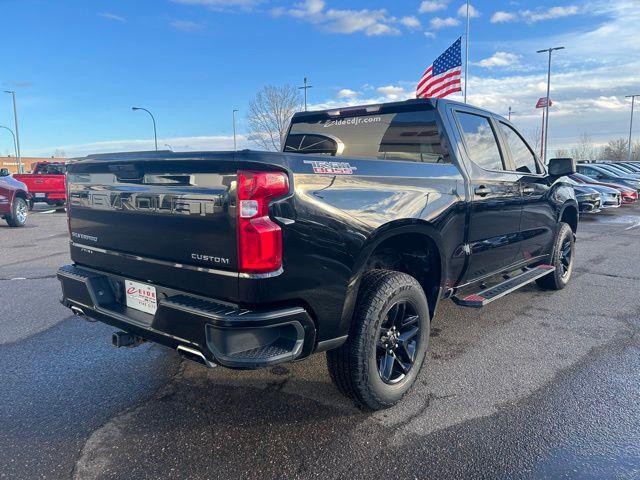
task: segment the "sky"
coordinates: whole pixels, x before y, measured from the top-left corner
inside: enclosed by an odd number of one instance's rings
[[[1,90],[16,90],[22,155],[54,155],[78,156],[96,152],[149,149],[153,147],[152,121],[145,112],[131,110],[132,105],[148,108],[156,116],[160,149],[168,145],[176,150],[232,149],[232,110],[238,109],[239,146],[250,146],[246,139],[246,113],[250,99],[266,84],[300,86],[306,75],[313,86],[309,91],[310,109],[400,100],[415,97],[415,86],[424,69],[465,31],[463,0],[349,0],[1,0],[0,30],[4,37],[0,78]],[[640,0],[563,1],[559,0],[474,0],[471,8],[468,102],[504,115],[512,107],[514,123],[528,136],[541,124],[541,111],[534,108],[537,99],[546,93],[547,56],[535,50],[562,45],[567,48],[554,54],[551,98],[555,103],[550,118],[549,149],[572,147],[584,133],[599,144],[628,135],[630,104],[625,95],[640,94]],[[0,124],[14,128],[11,96],[0,93]],[[10,134],[0,130],[0,154],[13,153]],[[640,117],[633,132],[640,138]]]

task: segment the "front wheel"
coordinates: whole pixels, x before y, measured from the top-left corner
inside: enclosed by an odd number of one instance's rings
[[[414,384],[425,358],[429,342],[430,320],[428,304],[423,289],[416,279],[404,273],[384,270],[373,270],[364,274],[348,339],[340,348],[327,352],[327,364],[331,378],[339,390],[354,401],[358,406],[366,410],[378,410],[392,406],[400,400]]]
[[[27,202],[21,197],[16,197],[13,203],[10,215],[6,216],[6,220],[9,226],[14,227],[21,227],[25,225],[27,220],[28,208]]]
[[[554,290],[561,290],[568,284],[573,270],[575,247],[575,239],[574,234],[570,226],[563,222],[560,226],[554,245],[551,264],[556,268],[553,272],[535,281],[539,286],[545,289]]]

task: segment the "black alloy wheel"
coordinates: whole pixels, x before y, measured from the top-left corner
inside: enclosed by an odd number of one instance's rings
[[[363,410],[380,410],[396,404],[414,385],[425,359],[429,343],[430,319],[429,305],[422,286],[414,277],[402,272],[378,269],[364,272],[348,337],[343,345],[327,352],[327,364],[331,378],[338,390],[353,400]]]
[[[404,379],[414,365],[418,348],[420,325],[419,318],[414,307],[408,301],[400,301],[392,306],[386,314],[386,318],[380,329],[376,355],[376,359],[378,366],[378,371],[383,382],[387,384],[394,384]]]
[[[573,248],[573,243],[570,237],[564,239],[561,247],[560,256],[560,260],[559,264],[561,276],[564,278],[570,273],[571,267]]]
[[[547,275],[536,280],[536,282],[541,288],[552,290],[560,290],[564,288],[570,280],[573,268],[575,253],[575,234],[568,224],[561,222],[558,231],[549,263],[556,268]]]

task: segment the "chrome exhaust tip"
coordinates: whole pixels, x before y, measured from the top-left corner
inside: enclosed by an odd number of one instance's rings
[[[198,363],[207,367],[212,368],[216,367],[218,365],[206,358],[202,352],[193,348],[182,345],[179,345],[176,350],[181,357],[188,360]]]
[[[74,316],[76,316],[86,321],[91,323],[95,323],[97,321],[86,315],[86,314],[81,308],[74,305],[73,305],[69,307],[71,310]]]

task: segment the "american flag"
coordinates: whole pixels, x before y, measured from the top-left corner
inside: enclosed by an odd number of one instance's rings
[[[462,36],[456,41],[426,69],[419,82],[416,91],[416,98],[443,98],[452,93],[461,91],[461,72],[462,68],[461,47],[461,42]]]

